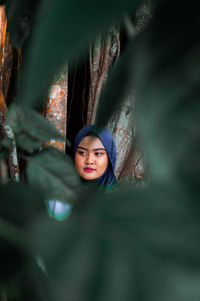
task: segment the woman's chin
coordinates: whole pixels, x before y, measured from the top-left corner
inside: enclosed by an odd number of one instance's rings
[[[82,178],[85,180],[95,180],[97,177],[93,175],[84,175],[86,174],[82,175]]]

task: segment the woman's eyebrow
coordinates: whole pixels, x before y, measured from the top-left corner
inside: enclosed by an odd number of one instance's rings
[[[84,150],[88,150],[88,149],[81,146],[78,146],[77,149],[80,148]]]
[[[95,151],[101,150],[105,151],[105,149],[103,148],[96,148],[92,150]]]
[[[105,148],[96,148],[92,150],[95,151],[101,150],[106,151]],[[76,147],[84,150],[89,150],[87,148],[80,146]]]

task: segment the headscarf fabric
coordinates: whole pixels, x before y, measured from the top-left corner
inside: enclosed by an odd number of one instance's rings
[[[114,172],[116,164],[116,146],[113,138],[110,132],[105,128],[102,129],[97,131],[94,125],[88,125],[90,126],[86,126],[79,131],[75,138],[74,145],[74,158],[79,144],[84,137],[91,133],[94,133],[101,141],[105,148],[108,158],[108,165],[103,175],[100,177],[94,180],[86,180],[82,179],[84,183],[95,183],[99,185],[100,187],[104,188],[108,188],[112,186],[116,183],[116,178]]]

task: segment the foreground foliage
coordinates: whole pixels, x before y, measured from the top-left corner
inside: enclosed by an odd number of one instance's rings
[[[19,107],[9,107],[8,121],[13,129],[18,147],[27,162],[27,177],[23,183],[11,184],[1,184],[0,223],[0,255],[1,260],[0,283],[2,300],[6,296],[12,300],[152,300],[199,300],[200,255],[199,233],[200,229],[199,192],[199,67],[199,18],[193,4],[180,6],[172,1],[155,1],[154,17],[143,32],[130,42],[113,71],[101,97],[96,122],[98,126],[104,125],[116,108],[120,107],[126,94],[133,88],[136,92],[136,115],[151,174],[151,182],[146,187],[128,188],[106,195],[92,191],[79,191],[79,184],[71,160],[52,148],[41,149],[42,143],[49,139],[62,139],[54,128],[33,109],[40,106],[42,97],[54,75],[66,59],[73,61],[81,56],[89,40],[113,21],[118,21],[124,11],[134,15],[140,1],[101,2],[99,9],[94,8],[92,1],[77,2],[60,0],[52,1],[41,1],[42,9],[34,8],[34,14],[29,13],[33,6],[26,6],[24,0],[18,1],[5,1],[11,37],[18,47],[25,43],[27,30],[31,29],[32,33],[27,43],[26,59],[19,84],[18,95]],[[74,203],[70,217],[62,223],[49,218],[44,203],[51,197]],[[34,21],[35,26],[22,26],[21,19],[25,11],[30,14],[30,24]],[[16,19],[18,26],[13,25]],[[1,155],[5,155],[5,147]]]

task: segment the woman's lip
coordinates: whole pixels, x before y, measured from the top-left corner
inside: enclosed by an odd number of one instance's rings
[[[88,168],[84,168],[85,173],[86,172],[89,172],[90,173],[94,171],[96,169],[90,168],[86,167]]]

